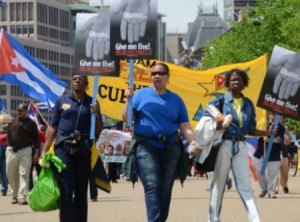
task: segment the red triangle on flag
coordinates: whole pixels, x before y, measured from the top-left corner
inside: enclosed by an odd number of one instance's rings
[[[219,89],[223,88],[223,87],[225,83],[225,77],[222,75],[216,75],[216,81],[217,89]]]
[[[6,74],[9,73],[13,73],[24,72],[24,70],[20,62],[15,53],[15,52],[11,46],[5,33],[2,30],[0,40],[1,38],[0,47],[0,75]]]

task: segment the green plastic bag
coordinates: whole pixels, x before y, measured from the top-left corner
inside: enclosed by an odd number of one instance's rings
[[[32,210],[35,211],[50,211],[55,210],[59,208],[59,203],[60,191],[57,182],[54,177],[54,176],[50,167],[43,167],[35,184],[32,190],[29,195],[29,204]]]
[[[44,166],[41,171],[37,180],[32,190],[29,195],[29,205],[33,211],[50,211],[54,210],[59,209],[59,205],[60,191],[56,180],[53,174],[51,167]],[[47,163],[51,162],[56,169],[60,172],[67,167],[66,166],[61,159],[49,152],[47,152],[42,160],[43,163]]]

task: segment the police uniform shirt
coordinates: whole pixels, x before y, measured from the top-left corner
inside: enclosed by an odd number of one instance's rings
[[[91,118],[90,104],[92,103],[92,97],[85,94],[82,102],[79,102],[74,96],[72,92],[64,95],[59,98],[56,103],[53,109],[51,126],[58,126],[58,130],[66,134],[70,134],[77,130],[83,135],[89,135],[90,132]]]

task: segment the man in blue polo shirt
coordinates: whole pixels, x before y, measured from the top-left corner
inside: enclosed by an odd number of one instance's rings
[[[92,143],[90,139],[91,117],[91,113],[96,113],[95,134],[95,138],[99,135],[103,126],[101,119],[101,114],[99,104],[92,104],[92,98],[86,94],[86,91],[88,84],[87,76],[81,75],[74,75],[72,79],[72,91],[60,97],[57,101],[53,109],[52,117],[52,121],[46,132],[46,140],[44,150],[46,153],[50,148],[51,144],[55,139],[55,153],[66,165],[66,169],[61,172],[61,195],[60,218],[60,222],[71,222],[69,221],[83,222],[87,222],[87,196],[88,182],[90,171],[90,155]]]

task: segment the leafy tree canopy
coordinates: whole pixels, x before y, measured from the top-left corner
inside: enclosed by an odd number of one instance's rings
[[[254,9],[250,9],[244,12],[243,13],[243,20],[240,22],[236,22],[232,23],[232,28],[227,33],[207,44],[205,48],[202,69],[207,69],[223,65],[244,62],[252,60],[262,55],[267,54],[269,59],[275,45],[277,45],[296,51],[300,52],[300,0],[258,0],[258,7]]]
[[[265,54],[270,58],[274,46],[278,45],[300,53],[300,0],[258,0],[258,7],[254,9],[250,9],[244,12],[243,13],[243,20],[240,22],[233,22],[232,27],[227,33],[207,44],[204,50],[203,66],[202,69],[208,69],[228,64],[247,62]],[[289,119],[285,121],[299,137],[300,135],[300,122]]]

